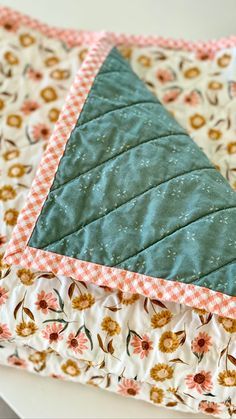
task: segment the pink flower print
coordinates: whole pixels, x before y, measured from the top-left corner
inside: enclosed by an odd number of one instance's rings
[[[206,414],[213,415],[219,415],[221,411],[220,406],[220,405],[214,402],[211,402],[204,400],[200,402],[198,407],[200,411]]]
[[[185,379],[187,387],[190,389],[195,389],[200,393],[207,392],[211,391],[213,385],[212,382],[211,372],[202,370],[199,373],[187,375]]]
[[[118,388],[118,393],[124,396],[131,396],[135,397],[138,393],[139,395],[140,387],[136,381],[135,380],[123,378]]]
[[[198,354],[202,354],[208,352],[210,348],[212,345],[212,338],[205,332],[200,332],[196,338],[192,341],[192,351]]]
[[[47,325],[45,329],[42,332],[42,336],[46,339],[48,339],[50,344],[59,342],[60,341],[64,338],[63,337],[60,333],[62,331],[63,327],[61,324],[54,323],[50,325]]]
[[[27,366],[27,365],[26,361],[16,356],[10,356],[8,359],[8,363],[11,365],[21,368],[26,368]]]
[[[28,115],[37,110],[40,106],[36,101],[29,100],[25,100],[20,110],[26,115]]]
[[[77,336],[73,333],[71,333],[69,334],[67,342],[68,348],[72,349],[75,353],[78,353],[82,355],[85,350],[89,348],[85,345],[88,341],[88,340],[83,332],[82,332]]]
[[[175,88],[171,89],[167,92],[166,92],[162,98],[162,102],[164,103],[168,103],[173,102],[177,99],[181,92],[179,88]]]
[[[0,17],[0,25],[3,26],[4,29],[10,32],[15,32],[17,31],[19,27],[19,23],[15,20],[11,20],[10,18],[5,16],[6,17]]]
[[[47,293],[43,290],[39,293],[38,294],[38,298],[34,305],[36,305],[38,310],[41,310],[43,314],[48,314],[49,309],[57,310],[58,309],[58,305],[56,297],[54,297],[52,293]]]
[[[0,340],[4,340],[4,339],[6,340],[10,338],[11,338],[12,335],[11,335],[10,331],[7,326],[6,324],[1,324],[0,322]]]
[[[139,354],[141,359],[142,359],[148,356],[151,350],[153,350],[153,346],[152,345],[153,343],[147,335],[143,335],[142,339],[136,335],[134,335],[132,340],[131,343],[131,344],[134,348],[133,354]]]
[[[35,142],[42,140],[47,141],[49,138],[51,134],[51,130],[46,124],[40,123],[34,126],[33,127],[32,132],[32,136]]]
[[[32,69],[34,68],[29,68],[27,72],[28,77],[32,80],[37,82],[42,80],[43,76],[43,74],[39,71]]]
[[[189,93],[184,96],[184,101],[187,105],[194,106],[198,105],[200,102],[200,98],[201,98],[199,93],[195,90],[193,90],[193,91]]]
[[[215,56],[215,52],[212,50],[198,50],[196,53],[196,58],[203,61],[208,60],[213,60]]]
[[[172,71],[168,69],[158,69],[156,73],[156,77],[159,81],[160,83],[165,84],[174,80],[175,79],[174,75]]]

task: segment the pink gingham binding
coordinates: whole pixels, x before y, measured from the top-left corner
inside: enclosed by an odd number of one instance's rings
[[[215,40],[210,40],[205,42],[201,41],[192,41],[180,39],[164,38],[159,36],[139,35],[131,35],[110,33],[114,39],[115,44],[143,46],[157,46],[170,49],[181,49],[187,51],[192,51],[203,55],[213,53],[225,48],[236,47],[236,36],[231,36]],[[32,29],[37,30],[49,37],[52,37],[64,41],[69,46],[74,46],[82,44],[86,44],[91,45],[100,36],[100,32],[96,32],[79,30],[54,27],[50,26],[19,12],[4,6],[0,6],[0,26],[3,26],[5,22],[10,21],[18,23],[27,26]]]
[[[132,272],[83,261],[26,246],[49,191],[70,134],[78,118],[96,76],[100,68],[111,49],[118,41],[125,42],[135,42],[139,38],[141,42],[160,42],[161,38],[127,37],[120,35],[97,33],[95,37],[97,41],[90,51],[78,72],[67,98],[43,159],[38,170],[25,206],[20,215],[4,258],[6,262],[42,271],[51,271],[58,275],[70,276],[78,280],[82,280],[132,293],[138,293],[148,297],[184,304],[188,306],[204,309],[222,316],[236,318],[236,298],[199,286],[152,277]],[[30,26],[48,32],[48,36],[59,36],[58,29],[51,29],[42,24],[23,16],[22,20],[27,24],[31,22]],[[5,8],[0,8],[0,13],[6,9],[6,16],[19,16],[18,12],[13,12]],[[207,45],[212,47],[217,45],[212,43]],[[172,45],[169,40],[168,46]]]

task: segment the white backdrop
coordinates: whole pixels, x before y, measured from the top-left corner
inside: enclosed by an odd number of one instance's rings
[[[236,0],[230,0],[114,0],[2,0],[0,3],[4,4],[32,15],[49,23],[60,26],[98,30],[105,29],[115,31],[122,31],[130,33],[140,33],[161,35],[167,37],[169,36],[192,39],[207,39],[236,34]]]
[[[95,0],[0,0],[1,4],[14,8],[53,25],[73,28],[77,29],[104,30],[132,33],[153,34],[168,37],[184,38],[192,40],[207,40],[236,34],[236,0]],[[23,418],[51,418],[118,418],[160,418],[164,419],[171,418],[191,419],[204,417],[201,415],[189,415],[161,409],[141,402],[121,398],[115,395],[75,384],[45,379],[0,366],[0,394],[17,412]]]

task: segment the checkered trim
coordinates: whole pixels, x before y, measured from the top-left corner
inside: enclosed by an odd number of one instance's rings
[[[100,35],[100,39],[91,49],[79,70],[72,85],[59,118],[57,122],[53,133],[32,185],[30,194],[27,199],[26,204],[20,214],[17,225],[14,230],[5,255],[10,263],[20,264],[22,254],[33,230],[36,221],[41,211],[41,209],[48,194],[66,145],[72,131],[79,117],[81,111],[98,72],[106,57],[114,45],[111,39],[105,35]]]
[[[80,281],[93,283],[99,286],[106,286],[111,288],[118,289],[124,292],[137,293],[153,299],[178,303],[197,308],[206,310],[224,317],[236,318],[236,298],[228,296],[218,292],[191,284],[186,284],[179,282],[174,282],[159,278],[155,278],[144,275],[115,268],[108,267],[52,253],[27,246],[24,251],[20,260],[21,266],[42,271],[51,271],[58,275],[62,275],[66,277],[72,277]]]
[[[143,46],[157,46],[172,49],[181,49],[187,51],[195,51],[204,54],[217,51],[225,48],[236,47],[236,36],[232,36],[215,40],[194,42],[187,40],[160,37],[154,36],[132,35],[108,33],[108,35],[113,37],[115,44]],[[32,29],[36,29],[47,36],[59,39],[67,43],[68,46],[73,46],[83,44],[91,44],[99,38],[100,32],[81,31],[56,27],[52,27],[28,16],[4,6],[0,6],[0,25],[3,25],[4,21],[8,20],[27,26]]]
[[[51,271],[58,275],[70,276],[78,280],[82,280],[132,293],[138,293],[148,297],[167,301],[171,301],[206,310],[224,316],[236,318],[236,297],[228,296],[218,292],[191,284],[187,284],[158,278],[151,277],[136,273],[83,261],[30,247],[27,244],[53,181],[67,142],[76,123],[95,78],[106,57],[118,39],[114,34],[100,34],[97,42],[91,49],[78,72],[65,103],[59,119],[56,125],[48,146],[35,178],[26,204],[19,217],[18,222],[6,252],[5,257],[6,262],[43,271]]]
[[[59,28],[50,26],[28,16],[4,6],[0,6],[0,26],[4,26],[7,22],[20,24],[34,30],[37,30],[43,34],[51,38],[55,38],[64,42],[70,47],[75,46],[88,44],[89,45],[96,41],[100,34],[99,32],[80,31],[71,29]]]

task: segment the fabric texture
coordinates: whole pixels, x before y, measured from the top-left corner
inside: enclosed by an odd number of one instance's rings
[[[91,89],[102,64],[113,44],[113,40],[110,36],[104,35],[88,55],[78,74],[65,103],[64,109],[57,124],[38,172],[26,204],[21,214],[6,253],[6,259],[8,263],[19,263],[29,268],[42,269],[44,268],[58,274],[69,276],[79,280],[81,279],[101,285],[113,287],[125,291],[139,293],[152,298],[163,298],[167,301],[184,303],[200,309],[205,308],[215,313],[235,318],[235,297],[212,289],[175,279],[174,283],[156,276],[149,276],[116,267],[111,267],[66,256],[27,246],[28,241],[48,194],[66,145],[68,137],[76,125],[77,118]],[[234,267],[234,259],[230,259],[225,265],[217,265],[216,269],[207,272],[214,277],[220,276],[220,270],[227,269],[231,284],[234,283],[232,279]],[[219,263],[220,257],[218,251],[215,255],[213,250],[213,258],[204,256],[204,264],[209,265]],[[195,232],[189,236],[188,231],[194,223],[190,222],[190,227],[187,223],[187,241],[195,241]],[[234,254],[234,246],[231,239],[226,238],[230,254]],[[203,188],[205,196],[211,193],[207,183]],[[225,212],[226,208],[215,208],[214,211],[217,217],[219,212]],[[228,224],[228,216],[224,216],[223,224]],[[184,234],[185,228],[180,229],[176,232]],[[234,193],[229,188],[228,193],[234,197]],[[222,283],[221,278],[217,285],[218,288]],[[84,93],[79,92],[82,85]],[[218,232],[223,229],[218,226]],[[134,225],[134,232],[138,227]],[[165,259],[168,257],[164,254]],[[175,266],[178,266],[178,261]]]
[[[37,271],[8,265],[3,261],[2,257],[24,203],[38,165],[73,78],[85,55],[88,44],[81,43],[81,34],[69,32],[62,42],[51,37],[61,37],[63,31],[46,29],[46,34],[42,32],[43,25],[22,16],[23,27],[18,14],[4,8],[0,31],[1,42],[0,53],[3,60],[9,60],[7,71],[1,74],[0,106],[2,137],[1,147],[0,214],[1,219],[0,310],[0,362],[5,365],[26,369],[37,374],[89,384],[130,397],[147,401],[170,408],[190,412],[201,412],[223,418],[235,417],[236,407],[235,393],[236,379],[235,363],[236,351],[236,327],[235,320],[178,304],[162,301],[70,279],[47,272],[41,260],[42,269]],[[188,131],[192,131],[194,140],[199,145],[234,187],[235,152],[232,143],[235,120],[232,116],[235,108],[234,94],[228,95],[228,82],[232,87],[234,82],[235,49],[221,50],[202,60],[198,54],[184,50],[176,51],[156,46],[141,47],[137,45],[132,47],[122,46],[120,50],[130,62],[135,71]],[[208,86],[216,78],[221,87],[214,95],[217,99],[215,104],[207,104]],[[190,68],[196,67],[202,75],[201,81],[197,76],[190,80],[183,76],[186,68],[178,65],[183,59]],[[164,97],[166,89],[171,91],[173,83],[178,83],[181,92],[173,101],[165,102]],[[173,69],[175,80],[165,80],[163,84],[158,71],[164,67]],[[190,121],[195,114],[204,117],[204,126],[193,128]],[[198,103],[185,100],[198,87],[201,99]],[[66,70],[70,77],[53,78],[51,73],[58,75],[58,69]],[[221,134],[214,138],[207,134],[215,125]],[[50,87],[50,101],[45,100],[48,95],[40,95],[46,85]],[[65,39],[75,39],[76,46],[64,47]],[[34,73],[25,71],[35,60]],[[17,55],[17,62],[8,54],[4,56],[6,50]],[[218,68],[218,76],[212,75],[212,68]],[[231,117],[229,124],[226,117],[229,108]],[[210,110],[214,109],[214,118],[210,118]],[[19,41],[24,32],[23,45]],[[222,68],[217,62],[227,64]],[[229,58],[220,60],[226,54]],[[223,121],[218,122],[219,114]],[[162,56],[166,59],[155,59]]]
[[[115,48],[108,56],[96,77],[72,134],[68,141],[48,196],[28,244],[32,247],[103,265],[112,266],[155,277],[192,283],[234,296],[236,292],[234,281],[236,272],[235,249],[231,244],[235,236],[236,194],[184,131],[134,74]],[[225,249],[219,256],[219,246]]]

